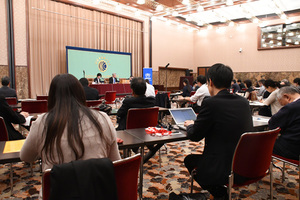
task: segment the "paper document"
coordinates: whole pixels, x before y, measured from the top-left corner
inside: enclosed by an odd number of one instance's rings
[[[21,149],[25,141],[25,139],[21,140],[7,141],[5,144],[5,146],[3,152],[4,153],[11,153],[20,152]]]
[[[269,118],[257,117],[253,116],[253,121],[255,121],[268,122],[269,120]]]
[[[30,126],[30,123],[33,116],[29,116],[26,118],[26,122],[21,125],[27,126]]]

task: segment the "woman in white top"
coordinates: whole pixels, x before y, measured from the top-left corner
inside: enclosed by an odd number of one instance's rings
[[[270,79],[269,79],[265,81],[264,85],[266,89],[270,94],[267,99],[263,100],[261,100],[264,104],[268,106],[269,104],[271,107],[271,111],[272,115],[276,114],[282,107],[279,102],[277,98],[277,93],[279,90],[278,85],[279,87],[279,83],[276,82]]]
[[[84,160],[92,158],[109,158],[113,161],[120,159],[117,143],[116,132],[110,119],[105,113],[93,110],[87,107],[83,88],[79,81],[73,75],[67,74],[62,74],[54,77],[50,86],[48,102],[48,112],[42,115],[33,123],[29,134],[22,148],[20,155],[21,160],[28,162],[32,162],[39,158],[42,158],[43,164],[43,170],[51,168],[55,164],[65,163],[76,160]]]

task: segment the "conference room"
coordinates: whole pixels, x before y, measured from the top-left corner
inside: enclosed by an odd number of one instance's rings
[[[0,5],[0,22],[1,26],[0,43],[0,76],[9,78],[8,88],[15,89],[16,96],[2,101],[10,105],[9,109],[21,115],[22,123],[3,121],[8,131],[13,129],[22,134],[21,140],[9,141],[1,136],[0,149],[0,199],[39,199],[42,191],[49,195],[43,184],[50,183],[48,174],[44,177],[48,160],[39,157],[32,162],[23,162],[20,157],[20,151],[27,137],[36,130],[43,132],[34,125],[46,120],[43,116],[50,116],[49,108],[53,108],[51,116],[64,121],[75,118],[83,122],[75,115],[68,115],[67,107],[78,108],[87,114],[96,113],[100,121],[94,124],[107,139],[113,141],[112,154],[102,153],[97,158],[108,158],[115,177],[112,195],[118,193],[118,199],[185,199],[184,195],[198,199],[217,199],[210,189],[206,189],[199,180],[200,173],[194,175],[186,167],[185,158],[191,154],[202,154],[207,145],[205,139],[194,141],[188,133],[190,129],[180,129],[179,124],[171,110],[187,111],[195,113],[194,120],[204,111],[198,101],[190,101],[196,90],[187,96],[181,95],[186,85],[197,86],[207,85],[210,95],[214,96],[216,80],[212,76],[215,63],[220,63],[230,67],[232,76],[231,80],[252,81],[253,90],[259,92],[259,80],[288,81],[292,86],[295,79],[300,78],[300,2],[295,0],[166,0],[125,0],[121,1],[105,0],[1,0]],[[269,155],[267,168],[256,182],[231,189],[231,197],[237,199],[265,199],[269,198],[286,199],[299,199],[299,161],[281,158],[281,161]],[[84,97],[77,87],[69,86],[86,77],[89,87],[98,92],[98,98],[91,100],[84,99],[84,104],[92,109],[86,109],[71,101],[54,114],[54,88],[66,87],[77,92],[78,99]],[[124,128],[118,130],[119,116],[128,99],[137,96],[139,84],[153,85],[155,89],[155,100],[144,99],[150,102],[147,107],[137,107],[142,111],[132,110],[133,121]],[[251,132],[270,133],[273,129],[269,128],[268,122],[274,113],[262,117],[260,110],[266,105],[258,101],[261,97],[257,99],[249,99],[249,113],[253,116],[246,121],[255,127]],[[237,104],[231,103],[225,119],[233,116],[236,120],[247,119],[241,117],[241,112],[234,117],[234,108]],[[125,172],[126,166],[135,161],[134,172]],[[244,96],[246,89],[240,90],[237,97]],[[62,92],[61,97],[69,98],[69,92]],[[142,77],[149,80],[148,84],[137,77]],[[200,111],[191,109],[196,105],[200,106]],[[203,82],[197,77],[202,76],[208,78]],[[240,128],[239,124],[233,123],[231,127]],[[251,142],[249,148],[259,148]],[[233,93],[226,84],[226,92]],[[228,183],[230,172],[226,177],[228,189]],[[154,118],[150,117],[150,112],[154,112]],[[124,192],[133,191],[132,196]],[[187,127],[196,127],[197,123]],[[28,119],[25,125],[23,119]],[[271,165],[271,159],[276,166]],[[2,87],[6,87],[2,80]]]

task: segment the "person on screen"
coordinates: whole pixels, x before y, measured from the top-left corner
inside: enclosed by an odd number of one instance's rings
[[[300,146],[300,98],[299,90],[293,86],[287,86],[283,87],[278,91],[277,96],[279,103],[283,106],[276,114],[272,116],[268,123],[269,123],[269,128],[272,129],[279,127],[281,128],[280,136],[277,139],[274,146],[273,151],[274,154],[290,159],[299,160],[300,150],[299,146]]]
[[[99,98],[99,93],[97,89],[89,87],[88,84],[88,80],[85,78],[81,78],[79,81],[83,87],[86,99],[87,100],[98,100]]]
[[[116,73],[114,73],[113,72],[112,77],[109,78],[109,82],[110,84],[114,84],[119,82],[119,80],[116,76]]]
[[[227,88],[229,88],[233,79],[233,72],[231,68],[223,64],[219,63],[209,68],[207,75],[207,83],[209,92],[211,97],[203,100],[199,113],[195,121],[189,120],[184,123],[187,128],[187,137],[193,141],[199,141],[205,138],[205,145],[203,154],[191,154],[186,157],[184,161],[185,165],[190,173],[196,168],[196,175],[195,180],[200,184],[202,188],[209,191],[215,198],[228,199],[227,189],[224,185],[228,184],[228,175],[230,174],[233,154],[240,137],[243,133],[248,132],[253,130],[253,125],[250,107],[248,101],[244,98],[238,95],[230,94]],[[244,181],[244,179],[235,175],[236,180],[237,182]],[[238,126],[232,126],[232,124],[238,124]]]
[[[102,74],[101,73],[97,73],[97,77],[94,79],[94,83],[98,84],[103,83],[104,83],[104,79],[102,78]]]

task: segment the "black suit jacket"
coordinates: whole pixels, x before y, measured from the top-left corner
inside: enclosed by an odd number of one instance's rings
[[[205,145],[203,155],[198,162],[196,179],[199,184],[208,185],[222,185],[228,183],[228,176],[230,173],[232,159],[235,148],[239,139],[242,134],[253,130],[253,123],[249,104],[247,100],[235,94],[231,94],[226,90],[222,90],[216,95],[210,98],[206,98],[202,103],[198,116],[194,124],[187,127],[188,138],[193,141],[199,141],[205,137]]]
[[[279,127],[281,128],[281,134],[278,138],[275,143],[274,150],[278,146],[282,153],[281,157],[282,156],[292,159],[296,159],[297,160],[299,159],[300,151],[300,99],[299,99],[294,102],[290,103],[283,107],[274,115],[273,115],[269,121],[269,128],[272,129]]]
[[[145,108],[154,107],[155,105],[155,98],[153,97],[139,96],[141,97],[133,97],[125,98],[121,107],[118,111],[117,113],[117,117],[118,117],[117,121],[119,125],[117,129],[118,130],[122,130],[126,129],[127,115],[129,109],[132,108]]]
[[[113,77],[110,77],[109,80],[109,84],[113,84]],[[119,79],[117,78],[115,78],[115,83],[119,82]]]
[[[17,91],[11,88],[6,86],[2,86],[0,89],[0,95],[3,95],[5,97],[15,97],[17,98],[16,92]]]
[[[25,123],[26,120],[25,120],[24,116],[12,110],[12,109],[8,104],[6,101],[4,96],[0,95],[0,116],[3,117],[8,132],[9,140],[13,140],[24,139],[24,138],[17,130],[16,131],[12,125],[12,123],[17,124]]]
[[[86,99],[87,100],[98,100],[99,98],[99,93],[97,89],[86,86],[83,87],[85,93]]]
[[[101,77],[99,80],[96,76],[96,78],[94,78],[94,82],[97,83],[104,83],[104,81]]]

